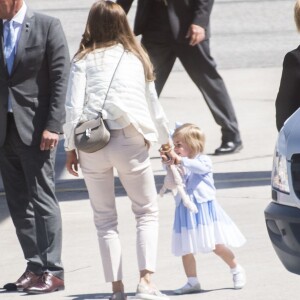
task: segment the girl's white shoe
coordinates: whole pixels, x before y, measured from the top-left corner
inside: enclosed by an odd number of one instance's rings
[[[246,282],[246,277],[244,269],[239,265],[235,268],[230,270],[233,277],[234,290],[235,289],[241,289],[245,286]]]
[[[175,294],[180,295],[184,294],[197,293],[201,292],[201,288],[200,283],[196,283],[195,285],[191,285],[189,282],[187,283],[181,288],[173,291],[174,293]]]

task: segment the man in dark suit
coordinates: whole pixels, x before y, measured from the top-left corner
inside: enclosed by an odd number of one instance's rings
[[[281,80],[278,93],[275,104],[276,104],[276,125],[279,132],[285,122],[300,106],[300,45],[299,47],[287,53],[284,58],[283,65]],[[297,0],[294,7],[294,17],[298,32],[300,32],[300,0]]]
[[[31,11],[22,0],[0,0],[0,155],[0,165],[8,206],[27,265],[25,272],[17,281],[3,286],[8,290],[19,289],[31,294],[46,293],[64,289],[64,271],[61,260],[62,240],[62,229],[61,214],[54,188],[54,168],[56,148],[65,118],[65,111],[64,106],[70,58],[66,40],[59,20]]]
[[[242,148],[242,144],[235,112],[230,98],[228,94],[224,83],[221,77],[216,70],[216,63],[210,54],[209,39],[209,20],[214,0],[138,0],[134,29],[136,35],[142,34],[142,42],[149,54],[153,64],[156,74],[156,88],[159,96],[177,58],[178,57],[191,78],[202,93],[207,104],[217,124],[221,126],[222,138],[221,146],[214,151],[216,155],[233,153],[238,151]],[[128,12],[134,0],[117,0],[116,2],[122,6],[126,12]]]

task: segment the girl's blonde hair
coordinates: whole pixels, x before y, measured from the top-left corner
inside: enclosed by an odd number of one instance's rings
[[[172,136],[174,140],[174,138],[176,138],[185,142],[190,149],[191,151],[191,156],[193,157],[200,153],[204,152],[205,140],[205,136],[202,130],[197,126],[193,124],[189,123],[186,123],[175,129],[175,130]]]
[[[297,0],[295,4],[294,11],[294,18],[297,28],[297,29],[300,33],[300,0]]]
[[[134,35],[129,25],[126,14],[121,6],[111,1],[99,0],[94,3],[91,8],[89,13],[85,30],[80,43],[79,48],[74,56],[74,60],[79,60],[89,53],[96,49],[101,48],[108,47],[119,43],[123,45],[124,49],[129,51],[136,55],[141,61],[144,67],[145,76],[148,81],[154,81],[154,76],[153,67],[148,55]]]

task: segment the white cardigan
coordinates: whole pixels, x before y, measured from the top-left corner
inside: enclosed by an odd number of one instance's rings
[[[107,123],[110,129],[120,129],[132,124],[149,142],[158,142],[162,144],[167,143],[169,139],[168,121],[163,110],[156,93],[154,82],[146,82],[142,63],[133,53],[126,51],[123,56],[115,75],[109,91],[103,112],[103,118],[107,120]],[[65,140],[64,148],[68,151],[75,149],[74,140],[74,129],[79,120],[82,121],[89,120],[96,117],[101,109],[114,71],[119,60],[124,50],[123,46],[119,44],[114,46],[95,50],[87,55],[81,60],[72,62],[68,85],[66,100],[66,122],[64,126]]]

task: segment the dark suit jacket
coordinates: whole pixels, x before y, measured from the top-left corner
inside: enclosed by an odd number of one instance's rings
[[[27,145],[37,145],[40,143],[43,130],[48,129],[49,131],[62,132],[62,126],[65,120],[65,109],[64,107],[70,58],[66,40],[59,20],[48,16],[33,12],[28,9],[23,24],[17,50],[11,75],[9,75],[6,66],[3,50],[3,23],[0,18],[0,127],[0,147],[4,143],[6,135],[7,111],[7,102],[9,90],[11,91],[14,97],[12,104],[15,121],[18,131],[23,142]]]
[[[276,100],[276,121],[277,129],[280,130],[286,120],[290,116],[300,107],[300,45],[298,48],[292,51],[287,53],[284,59],[283,64],[283,68],[281,80],[278,94]]]
[[[214,0],[167,0],[168,4],[168,11],[171,28],[175,39],[180,42],[187,42],[185,37],[189,27],[192,23],[203,27],[206,31],[206,38],[209,38],[209,20]],[[138,0],[137,9],[135,19],[134,28],[134,32],[136,35],[143,34],[144,30],[147,25],[151,2],[156,0]],[[124,9],[127,14],[134,0],[117,0],[116,2],[121,5]]]

